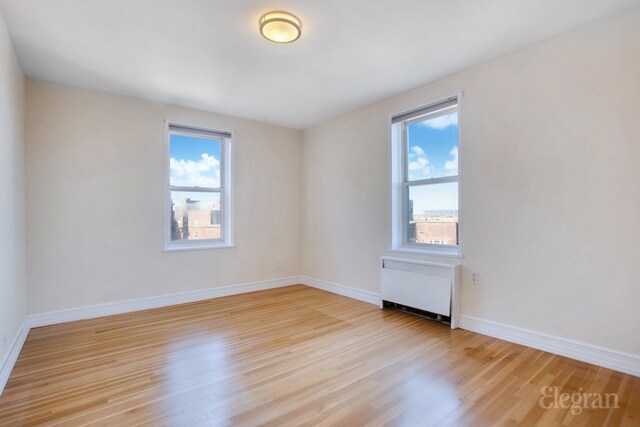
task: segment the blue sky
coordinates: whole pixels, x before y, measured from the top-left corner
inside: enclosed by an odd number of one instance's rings
[[[450,183],[431,185],[414,186],[410,187],[410,192],[409,197],[414,203],[414,215],[419,215],[426,211],[458,210],[458,183]]]
[[[408,142],[409,168],[408,172],[410,180],[457,175],[457,152],[458,136],[457,113],[454,113],[442,116],[426,121],[412,124],[408,126]]]
[[[454,176],[458,174],[458,119],[457,112],[437,117],[433,119],[408,126],[408,180],[414,180],[447,176]],[[420,214],[424,211],[433,210],[458,210],[457,183],[419,186],[411,186],[410,197],[414,203],[414,214]]]
[[[180,186],[220,187],[220,155],[221,141],[178,135],[171,135],[170,140],[170,185]]]

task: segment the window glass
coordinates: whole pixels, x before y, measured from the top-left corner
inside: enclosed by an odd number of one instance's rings
[[[222,239],[221,226],[221,196],[220,192],[205,192],[171,191],[171,241],[184,240]]]
[[[458,245],[458,182],[429,185],[415,185],[407,187],[407,242],[446,245]]]
[[[406,126],[407,138],[407,176],[409,181],[458,175],[458,113],[455,111],[450,113],[438,115],[431,118],[419,119],[408,121]]]
[[[189,187],[216,188],[220,187],[220,167],[221,141],[219,140],[176,134],[170,134],[170,185],[180,187]]]

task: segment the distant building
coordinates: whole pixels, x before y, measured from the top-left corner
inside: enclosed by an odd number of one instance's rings
[[[408,242],[415,243],[454,245],[458,245],[458,214],[457,210],[438,211],[426,211],[419,215],[414,215],[414,205],[413,200],[409,199],[408,204],[407,234]]]
[[[409,199],[408,202],[408,207],[407,230],[407,242],[416,242],[417,235],[416,234],[416,224],[413,217],[413,204],[414,206],[413,200]]]
[[[456,245],[458,242],[458,222],[419,222],[415,223],[416,227],[416,242],[421,243]]]
[[[210,209],[201,209],[201,201],[188,199],[176,203],[172,202],[172,209],[171,213],[172,221],[172,227],[171,234],[172,240],[189,240],[212,239],[221,239],[221,216],[219,204],[212,204]]]
[[[188,235],[190,240],[197,239],[219,239],[221,236],[220,224],[213,224],[212,220],[217,216],[213,213],[216,213],[219,220],[219,210],[215,211],[198,210],[196,211],[188,211],[186,216],[188,224]]]
[[[221,223],[221,213],[219,209],[217,210],[212,210],[211,213],[211,224],[218,225],[222,224]]]

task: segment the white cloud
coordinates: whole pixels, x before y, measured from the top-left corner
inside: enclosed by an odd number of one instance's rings
[[[425,176],[428,175],[431,169],[429,165],[429,161],[424,150],[419,146],[412,146],[410,149],[408,167],[409,171]]]
[[[419,146],[412,146],[411,149],[412,153],[410,155],[420,156],[424,156],[425,155],[425,151]]]
[[[425,174],[426,174],[430,171],[429,162],[427,158],[425,157],[418,157],[418,158],[412,161],[410,161],[408,167],[410,171],[421,171]]]
[[[458,125],[458,116],[457,111],[456,113],[448,114],[436,117],[432,119],[424,121],[419,123],[419,125],[434,129],[438,129],[438,130],[446,128],[453,125]]]
[[[219,187],[220,177],[220,161],[213,156],[203,153],[199,161],[170,158],[170,171],[171,185],[182,186],[215,187]]]
[[[449,171],[457,173],[458,171],[458,148],[456,145],[450,152],[452,159],[445,162],[445,169]]]

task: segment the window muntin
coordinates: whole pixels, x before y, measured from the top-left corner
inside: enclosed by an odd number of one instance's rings
[[[231,176],[228,170],[230,166],[230,149],[231,137],[230,133],[206,130],[169,123],[168,128],[168,220],[166,226],[166,248],[170,250],[227,246],[231,245],[230,190]]]
[[[398,192],[392,199],[399,205],[393,221],[401,222],[394,229],[394,248],[399,249],[404,248],[416,250],[435,251],[445,250],[449,253],[459,254],[459,184],[458,161],[459,139],[458,118],[459,114],[457,98],[451,98],[442,102],[394,117],[392,121],[395,148],[393,149],[398,180],[393,189]]]

